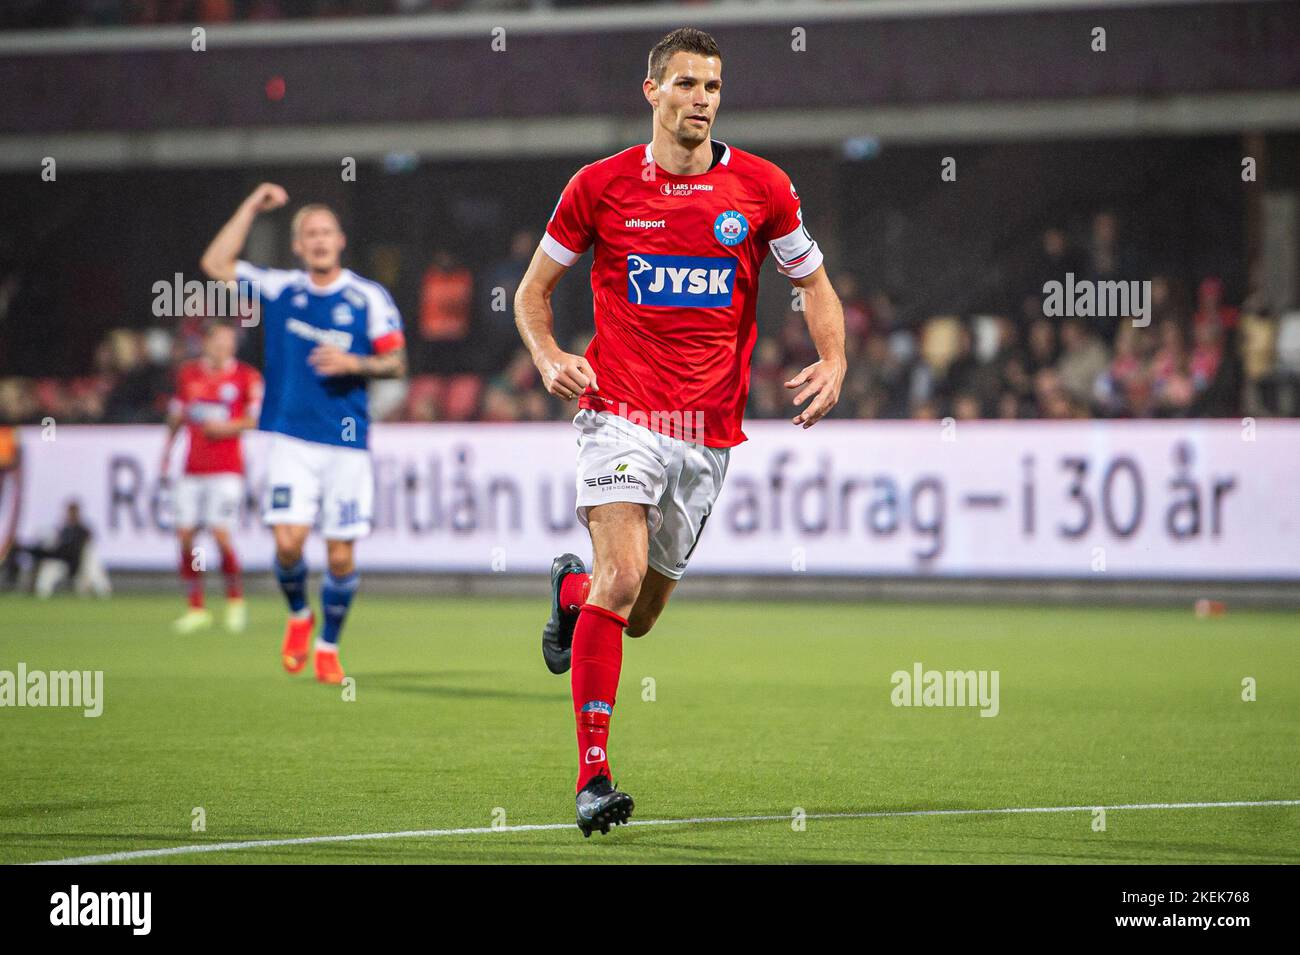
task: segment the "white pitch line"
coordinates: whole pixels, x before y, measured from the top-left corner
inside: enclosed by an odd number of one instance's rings
[[[224,842],[118,852],[28,863],[34,865],[85,865],[189,854],[304,845],[396,839],[403,839],[570,830],[574,828],[574,822],[562,823],[418,830]],[[803,817],[808,820],[842,820],[942,816],[968,816],[1014,814],[1034,814],[1134,810],[1164,810],[1300,806],[1300,799],[1279,800],[1126,804],[1105,806],[1099,805],[859,812],[855,813],[808,813]],[[668,826],[755,822],[791,821],[792,813],[765,815],[702,817],[675,819],[632,820],[628,826]]]

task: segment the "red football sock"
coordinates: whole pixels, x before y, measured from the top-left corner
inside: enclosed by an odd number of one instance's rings
[[[621,671],[623,630],[628,623],[625,619],[602,607],[587,603],[581,606],[573,637],[571,685],[577,728],[579,768],[576,790],[581,790],[594,776],[601,775],[610,776],[607,748],[610,723]]]
[[[193,609],[202,609],[204,605],[204,595],[202,573],[194,566],[193,555],[187,552],[182,552],[179,567],[180,573],[183,583],[187,586],[189,606]]]
[[[560,607],[562,612],[569,614],[576,614],[587,601],[590,588],[591,576],[587,573],[578,573],[574,572],[565,575],[561,581],[560,588]]]
[[[241,570],[235,550],[231,548],[222,551],[222,571],[225,578],[226,590],[227,599],[242,599],[242,589]]]

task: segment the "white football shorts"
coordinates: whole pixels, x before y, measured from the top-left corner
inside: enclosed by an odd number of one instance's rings
[[[614,413],[584,409],[572,421],[579,432],[577,466],[577,518],[587,527],[587,509],[609,502],[637,502],[648,505],[649,540],[648,565],[670,579],[681,579],[721,488],[729,461],[729,449],[713,448],[660,434]]]
[[[319,516],[321,533],[327,540],[351,540],[367,536],[371,529],[374,487],[370,452],[366,449],[341,447],[303,440],[278,433],[271,433],[267,486],[262,518],[267,525],[284,524],[314,526]]]
[[[244,476],[234,473],[214,473],[210,474],[184,474],[178,478],[173,489],[173,507],[176,529],[191,530],[199,528],[229,530],[237,520],[245,489]]]

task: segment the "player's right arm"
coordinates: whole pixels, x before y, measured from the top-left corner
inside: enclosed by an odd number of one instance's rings
[[[200,265],[206,275],[215,280],[230,282],[236,280],[236,265],[245,243],[253,222],[258,214],[284,206],[288,200],[287,192],[281,186],[271,183],[262,183],[243,201],[234,214],[221,229],[203,254]]]
[[[167,433],[161,456],[160,469],[160,477],[165,479],[169,477],[170,460],[172,449],[176,436],[183,424],[185,415],[184,402],[181,396],[183,392],[183,385],[180,379],[182,373],[179,369],[177,374],[175,395],[169,400],[166,421]]]
[[[548,223],[541,242],[516,292],[515,303],[516,325],[549,393],[564,400],[571,400],[580,396],[587,387],[598,390],[594,371],[584,357],[564,352],[555,340],[551,296],[560,279],[595,239],[591,196],[597,189],[590,174],[594,166],[586,166],[573,176],[565,187]]]
[[[564,352],[554,338],[554,322],[551,300],[554,289],[568,268],[553,258],[539,246],[518,288],[514,302],[516,325],[549,393],[564,400],[578,398],[588,386],[597,391],[595,374],[585,357]]]

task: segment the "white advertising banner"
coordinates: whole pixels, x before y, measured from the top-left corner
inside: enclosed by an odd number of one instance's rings
[[[746,428],[750,440],[732,451],[727,481],[691,561],[691,573],[1010,577],[1222,578],[1300,580],[1300,420],[1067,422],[823,422],[805,432],[785,422],[751,422]],[[588,558],[591,546],[573,514],[576,432],[569,424],[385,424],[372,429],[376,484],[375,531],[358,549],[361,570],[508,572],[545,571],[554,555],[569,550]],[[55,434],[35,427],[21,429],[21,474],[4,485],[21,542],[44,536],[58,523],[66,500],[76,498],[110,569],[169,569],[177,564],[167,487],[158,480],[162,427],[59,426]],[[268,568],[273,544],[254,503],[265,490],[265,434],[245,436],[249,496],[235,538],[247,568]],[[317,540],[308,555],[318,569],[323,552]]]

